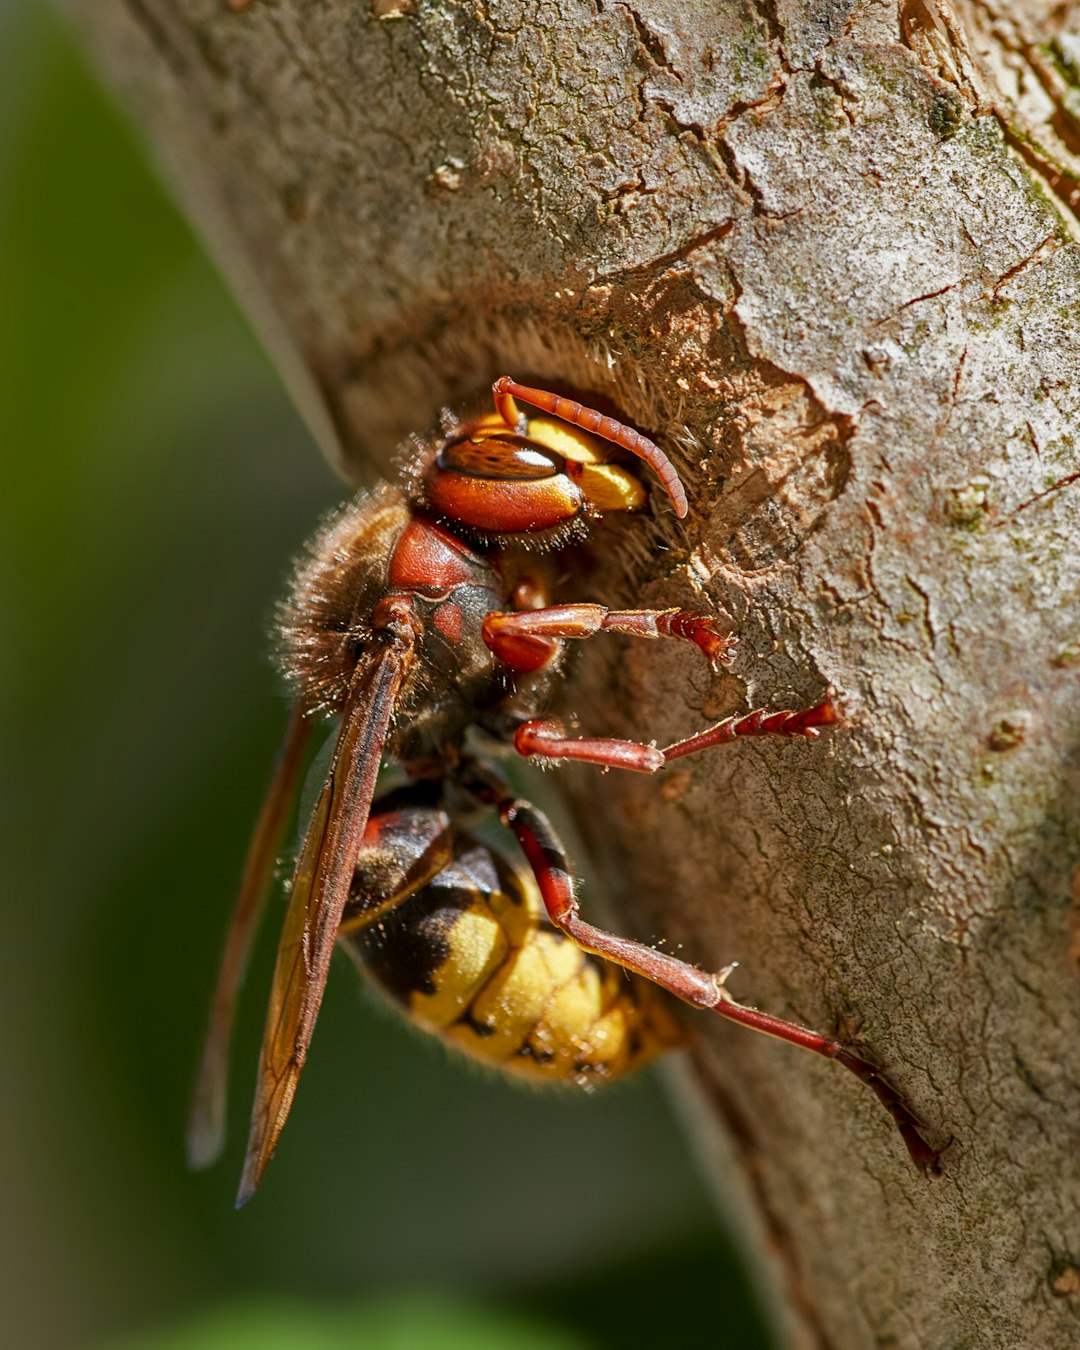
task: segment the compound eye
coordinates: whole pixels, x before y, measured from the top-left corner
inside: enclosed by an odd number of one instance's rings
[[[554,477],[563,471],[564,460],[553,452],[530,445],[515,437],[486,437],[481,440],[464,439],[447,444],[436,459],[439,468],[480,478],[513,481],[537,480]]]
[[[565,461],[557,454],[509,435],[458,440],[445,446],[424,476],[424,495],[427,505],[446,519],[491,534],[525,534],[547,530],[576,518],[587,504],[580,487],[565,471]]]

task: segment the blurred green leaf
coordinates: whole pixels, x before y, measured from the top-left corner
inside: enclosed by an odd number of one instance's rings
[[[202,1316],[181,1328],[127,1339],[114,1350],[358,1350],[505,1350],[586,1350],[588,1343],[573,1333],[545,1326],[524,1317],[421,1293],[371,1300],[356,1308],[335,1310],[293,1303],[240,1305]]]

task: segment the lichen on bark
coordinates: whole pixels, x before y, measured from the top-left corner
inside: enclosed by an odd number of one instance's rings
[[[697,1128],[723,1165],[764,1269],[785,1302],[790,1343],[819,1346],[1062,1346],[1077,1337],[1080,870],[1080,451],[1080,256],[1077,245],[1080,55],[1075,7],[976,0],[648,0],[344,3],[101,0],[79,11],[332,458],[352,478],[504,370],[603,396],[669,449],[692,492],[686,528],[665,513],[613,532],[590,586],[640,603],[702,606],[728,616],[743,636],[733,673],[713,677],[674,650],[601,647],[583,654],[570,697],[590,731],[674,739],[738,707],[813,699],[831,682],[845,699],[846,724],[816,746],[753,744],[685,763],[659,794],[653,782],[569,778],[589,800],[589,845],[612,880],[627,926],[678,943],[703,966],[741,959],[737,994],[855,1043],[879,1060],[948,1148],[940,1179],[916,1176],[872,1098],[829,1066],[724,1026],[704,1030],[691,1075]]]

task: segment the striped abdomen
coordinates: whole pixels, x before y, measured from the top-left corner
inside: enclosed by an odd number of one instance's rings
[[[533,1079],[591,1081],[622,1075],[684,1039],[661,994],[647,982],[585,952],[548,924],[532,877],[511,868],[502,857],[475,838],[453,827],[446,813],[435,807],[410,804],[373,812],[341,934],[357,961],[409,1017],[467,1054]]]

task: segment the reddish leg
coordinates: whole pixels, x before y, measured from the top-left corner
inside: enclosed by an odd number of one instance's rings
[[[482,629],[484,641],[494,654],[512,666],[518,649],[515,645],[521,638],[562,639],[584,639],[603,631],[616,632],[651,639],[665,637],[691,641],[701,650],[715,671],[732,657],[738,639],[732,634],[717,632],[714,620],[706,616],[680,609],[615,611],[598,604],[580,603],[561,605],[514,613],[492,612],[485,616]]]
[[[640,774],[655,774],[657,768],[664,768],[664,752],[656,749],[655,745],[644,745],[639,741],[587,740],[581,737],[563,736],[555,722],[538,722],[524,722],[514,733],[514,747],[519,755],[534,756],[538,759],[571,759],[583,764],[599,764],[603,768],[630,768]]]
[[[743,1026],[802,1047],[840,1063],[873,1091],[895,1122],[916,1166],[923,1172],[936,1171],[940,1151],[924,1140],[917,1118],[875,1066],[831,1038],[735,1002],[724,986],[733,965],[718,973],[706,973],[674,957],[591,925],[581,918],[565,850],[546,817],[527,802],[505,796],[498,801],[501,818],[512,831],[532,868],[550,921],[585,950],[642,975],[696,1008],[712,1011]]]
[[[817,738],[820,726],[835,724],[839,719],[839,711],[831,692],[826,698],[810,708],[769,713],[763,708],[740,717],[726,718],[701,733],[662,750],[643,743],[613,739],[581,739],[564,737],[554,723],[541,720],[528,721],[518,728],[514,736],[514,747],[521,755],[556,760],[570,760],[651,773],[655,772],[671,760],[746,736],[773,736]]]
[[[518,727],[514,735],[514,748],[520,755],[553,760],[571,760],[599,765],[605,768],[618,768],[653,774],[665,764],[664,753],[656,747],[626,740],[570,738],[563,737],[555,723],[534,719]]]
[[[810,708],[769,713],[763,708],[742,716],[729,716],[703,732],[667,747],[663,752],[665,762],[746,736],[776,735],[815,738],[819,735],[818,727],[836,724],[840,719],[840,712],[835,700],[835,693],[831,688],[825,699]]]

